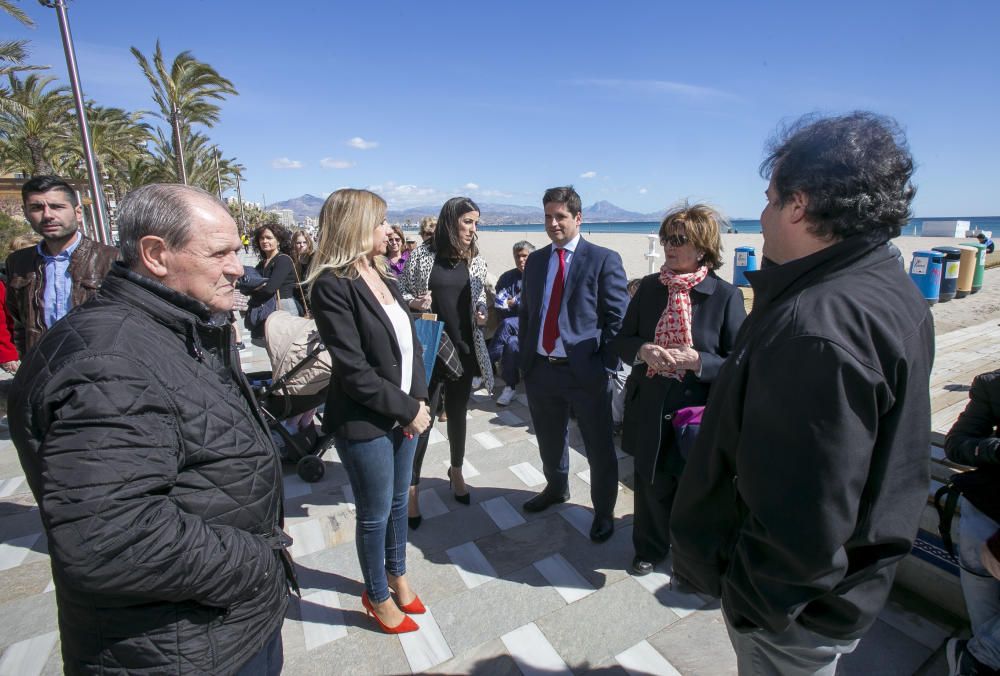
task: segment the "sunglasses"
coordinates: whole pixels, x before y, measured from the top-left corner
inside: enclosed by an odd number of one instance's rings
[[[688,238],[683,234],[674,234],[661,238],[660,242],[662,246],[670,245],[671,247],[678,248],[683,246],[689,242]]]

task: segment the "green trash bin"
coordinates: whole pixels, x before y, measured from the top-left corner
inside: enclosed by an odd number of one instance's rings
[[[975,269],[972,284],[971,293],[975,295],[982,287],[985,267],[986,251],[986,245],[978,242],[973,242],[965,245],[977,248]]]

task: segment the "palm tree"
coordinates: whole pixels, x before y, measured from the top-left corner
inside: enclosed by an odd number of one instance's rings
[[[210,64],[199,61],[188,51],[181,52],[174,60],[168,73],[159,41],[157,41],[151,63],[134,45],[131,50],[153,90],[153,99],[159,108],[157,116],[171,124],[172,157],[177,178],[180,182],[187,183],[184,137],[190,130],[191,125],[198,124],[211,127],[219,120],[220,106],[212,102],[224,100],[227,95],[238,95],[233,83],[221,76]]]
[[[0,0],[0,10],[9,15],[27,27],[33,27],[34,23],[26,13],[9,0]]]
[[[32,74],[23,80],[13,73],[9,73],[7,91],[16,106],[8,110],[0,111],[0,139],[5,144],[24,144],[31,158],[31,174],[36,175],[54,173],[53,161],[64,153],[61,144],[65,137],[65,131],[73,125],[70,115],[72,101],[66,94],[67,89],[64,85],[46,90],[55,78]]]
[[[150,154],[145,146],[151,139],[151,127],[141,120],[146,112],[140,111],[131,113],[119,108],[98,106],[92,101],[87,103],[87,116],[96,167],[98,176],[104,177],[111,185],[116,198],[132,187],[127,180],[129,162]],[[71,143],[74,164],[82,166],[84,162],[82,147],[76,143]]]

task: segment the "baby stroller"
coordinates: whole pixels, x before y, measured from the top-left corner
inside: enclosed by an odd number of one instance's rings
[[[324,404],[332,370],[330,356],[319,337],[314,320],[297,317],[285,311],[274,311],[265,322],[265,336],[268,354],[272,364],[272,371],[249,374],[259,410],[270,428],[284,443],[285,459],[296,464],[296,472],[304,481],[312,483],[320,480],[326,471],[321,457],[329,445],[313,426],[294,434],[289,432],[280,421],[299,415]]]

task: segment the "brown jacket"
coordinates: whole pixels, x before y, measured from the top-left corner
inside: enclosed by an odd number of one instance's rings
[[[8,256],[6,265],[8,282],[7,309],[13,320],[13,341],[22,359],[47,330],[44,321],[43,303],[45,263],[36,246],[32,246],[12,253]],[[93,297],[113,262],[118,258],[119,252],[117,248],[98,243],[81,234],[82,239],[70,260],[69,271],[73,282],[72,293],[72,307],[77,307]]]

